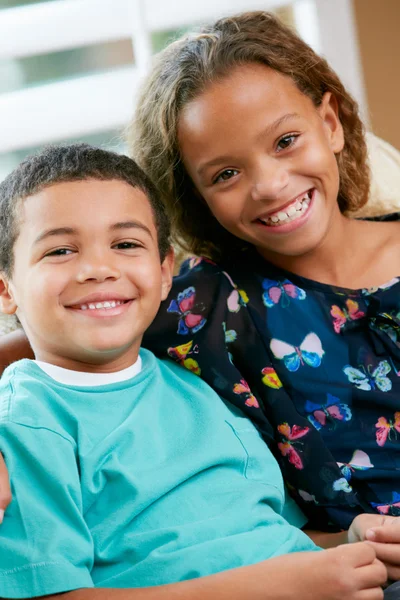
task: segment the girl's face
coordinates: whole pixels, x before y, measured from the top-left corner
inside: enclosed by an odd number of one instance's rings
[[[337,201],[339,176],[335,154],[342,150],[344,143],[342,127],[338,118],[337,103],[331,93],[326,93],[320,106],[316,108],[309,97],[300,92],[291,79],[263,65],[253,63],[235,68],[228,76],[210,85],[205,92],[186,105],[181,114],[178,127],[178,138],[184,164],[197,189],[220,224],[234,235],[253,244],[267,258],[274,254],[298,257],[316,249],[324,240],[335,220],[341,218]]]

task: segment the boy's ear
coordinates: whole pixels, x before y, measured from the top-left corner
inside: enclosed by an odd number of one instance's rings
[[[166,300],[172,285],[173,272],[174,268],[174,261],[175,255],[173,247],[171,246],[168,251],[161,266],[162,271],[161,300]]]
[[[0,311],[6,314],[10,315],[15,314],[18,308],[11,290],[9,282],[5,276],[4,273],[0,273]]]
[[[325,125],[329,142],[333,152],[336,154],[340,153],[343,149],[344,145],[344,134],[342,125],[339,118],[339,106],[336,97],[330,92],[326,92],[323,96],[319,109],[320,115]]]

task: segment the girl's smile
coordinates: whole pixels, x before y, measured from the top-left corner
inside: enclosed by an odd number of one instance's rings
[[[340,212],[337,201],[339,178],[336,156],[343,148],[343,131],[337,115],[337,102],[331,94],[324,94],[320,107],[315,107],[311,99],[300,91],[291,79],[260,64],[252,63],[235,68],[225,77],[213,83],[183,108],[178,127],[179,144],[185,167],[199,192],[220,224],[232,234],[256,246],[261,254],[270,259],[277,255],[299,257],[316,249],[335,229],[335,224],[344,219]]]

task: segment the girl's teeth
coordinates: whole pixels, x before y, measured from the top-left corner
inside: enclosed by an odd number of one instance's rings
[[[267,225],[276,225],[279,223],[284,223],[293,220],[297,218],[306,211],[310,202],[310,195],[306,194],[301,201],[297,200],[295,204],[290,206],[286,211],[287,212],[281,211],[262,221]]]
[[[287,219],[288,217],[287,213],[283,212],[279,212],[278,211],[277,216],[280,221],[283,221]]]

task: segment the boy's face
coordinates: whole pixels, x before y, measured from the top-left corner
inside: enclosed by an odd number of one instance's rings
[[[31,343],[37,359],[71,369],[91,371],[116,371],[127,367],[136,360],[143,334],[155,317],[161,301],[167,297],[171,285],[173,264],[172,250],[161,265],[158,248],[157,232],[151,207],[146,195],[139,189],[119,180],[101,181],[91,179],[83,181],[60,183],[47,188],[21,202],[19,234],[14,247],[14,267],[11,281],[4,281],[5,286],[1,298],[3,312],[17,314]]]

